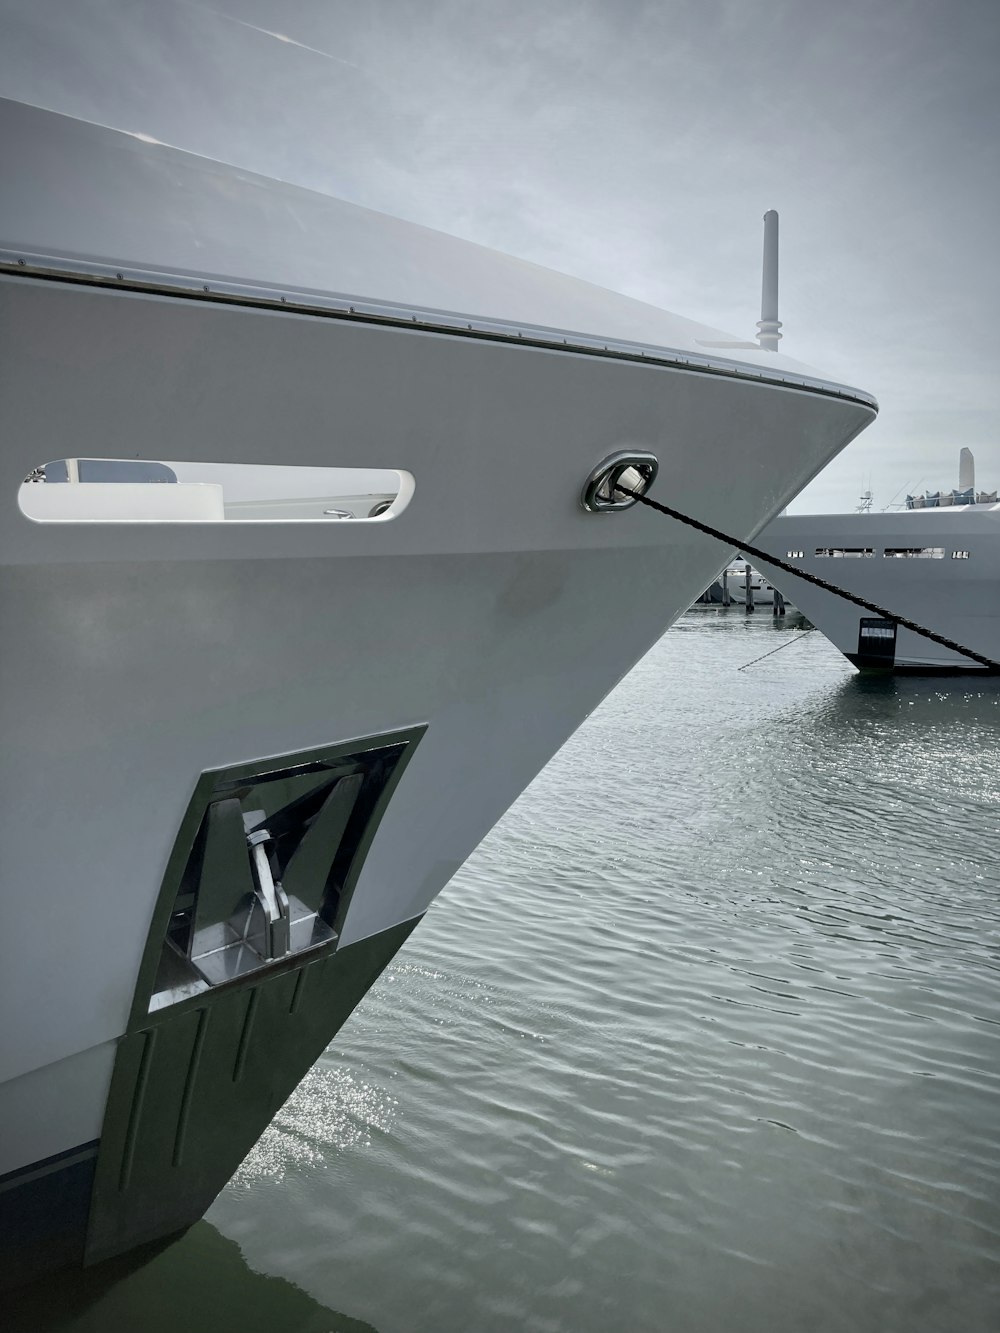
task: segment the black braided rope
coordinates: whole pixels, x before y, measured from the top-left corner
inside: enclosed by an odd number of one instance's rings
[[[969,658],[994,673],[1000,673],[1000,664],[977,652],[869,601],[834,585],[819,577],[797,568],[769,553],[731,536],[656,501],[645,495],[639,495],[617,484],[615,490],[663,514],[710,536],[728,546],[790,574],[857,605],[884,619],[891,620],[919,635]]]

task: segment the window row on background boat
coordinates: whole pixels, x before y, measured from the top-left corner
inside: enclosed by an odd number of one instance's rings
[[[901,559],[919,558],[928,559],[943,559],[949,553],[946,547],[936,546],[932,547],[886,547],[881,551],[882,558]],[[816,547],[815,558],[875,558],[877,548],[867,547],[855,548],[849,547]],[[955,549],[950,552],[951,559],[968,559],[971,553],[966,549]],[[803,550],[789,550],[786,554],[786,559],[803,559],[805,554]]]
[[[927,492],[922,495],[907,495],[905,504],[908,510],[925,508],[948,507],[954,505],[989,504],[997,504],[997,491],[989,492],[977,492],[973,486],[960,490]]]

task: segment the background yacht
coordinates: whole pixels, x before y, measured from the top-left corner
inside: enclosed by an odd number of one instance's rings
[[[758,570],[745,561],[739,559],[728,566],[725,572],[727,585],[731,600],[744,606],[752,596],[754,606],[772,607],[774,600],[774,587]]]
[[[781,515],[762,531],[756,544],[774,555],[1000,663],[1000,507],[996,493],[976,490],[973,455],[963,448],[958,489],[908,497],[905,510],[874,513],[868,504],[855,513],[835,515]],[[984,671],[988,667],[763,562],[756,561],[764,573],[856,667],[867,669],[924,672]]]

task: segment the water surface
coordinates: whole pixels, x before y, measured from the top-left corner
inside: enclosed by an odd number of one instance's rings
[[[760,613],[701,608],[689,612],[598,709],[464,867],[198,1228],[138,1272],[66,1278],[33,1295],[32,1328],[403,1333],[410,1330],[650,1331],[772,1333],[990,1330],[1000,1326],[1000,981],[996,856],[1000,795],[1000,680],[861,679],[820,635]],[[783,643],[781,650],[743,673],[737,667]]]

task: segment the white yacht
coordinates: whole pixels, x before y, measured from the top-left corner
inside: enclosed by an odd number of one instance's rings
[[[748,540],[874,417],[875,401],[768,350],[726,351],[717,330],[436,232],[131,135],[9,101],[0,107],[0,453],[6,510],[0,533],[2,860],[0,973],[0,1273],[8,1284],[60,1265],[87,1264],[182,1230],[199,1217],[463,860],[574,729],[718,570],[718,545],[617,493],[618,477]]]
[[[696,600],[695,605],[728,605],[746,606],[751,599],[754,609],[758,606],[773,607],[777,590],[760,573],[740,557],[734,562],[729,563]],[[791,606],[778,592],[779,605]]]
[[[908,498],[905,510],[874,513],[866,503],[857,512],[834,515],[780,515],[759,534],[757,546],[893,613],[886,619],[763,562],[756,561],[768,577],[858,669],[925,673],[984,672],[990,668],[896,623],[895,616],[903,617],[1000,664],[1000,507],[996,492],[976,491],[972,456],[963,448],[959,489]]]
[[[732,601],[745,606],[752,601],[754,606],[770,607],[774,604],[775,592],[774,586],[755,568],[744,561],[739,560],[728,566],[725,572],[728,591]]]

